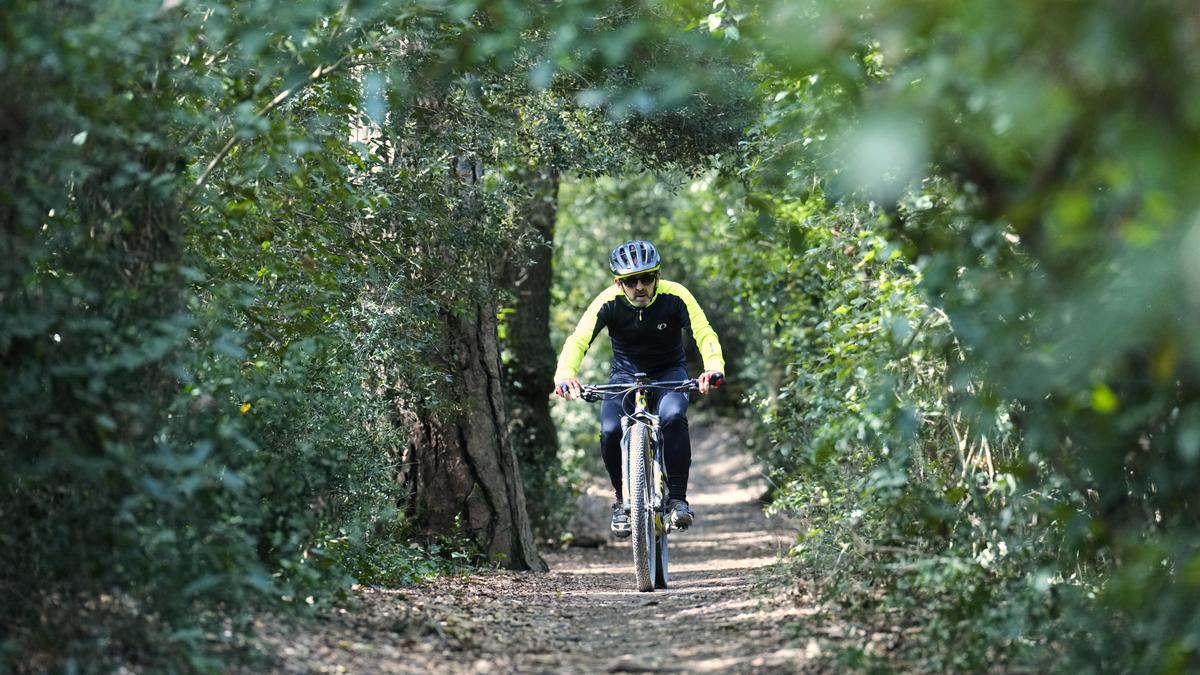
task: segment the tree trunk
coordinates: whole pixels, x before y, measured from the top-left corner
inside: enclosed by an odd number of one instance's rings
[[[485,551],[512,569],[547,569],[534,546],[516,459],[509,444],[502,391],[494,308],[477,304],[473,316],[444,314],[443,346],[454,381],[454,396],[464,407],[455,414],[410,410],[406,417],[410,435],[405,457],[408,483],[414,488],[413,497],[418,518],[430,531],[444,535],[466,531]]]
[[[403,461],[404,482],[412,488],[411,498],[419,521],[431,532],[443,534],[467,533],[496,560],[513,569],[547,570],[546,564],[536,552],[517,461],[509,441],[494,300],[478,300],[461,311],[442,310],[442,336],[433,358],[440,360],[450,383],[450,400],[459,406],[455,412],[437,411],[401,406],[410,437]],[[458,158],[452,164],[452,175],[465,184],[474,185],[483,174],[479,163]],[[455,216],[469,220],[475,195],[466,187],[461,194],[463,212]]]
[[[522,216],[542,243],[535,247],[530,262],[510,265],[506,277],[515,299],[513,309],[506,319],[505,347],[510,356],[505,365],[510,417],[509,430],[523,477],[534,524],[540,529],[553,528],[554,504],[566,498],[557,487],[558,448],[555,426],[550,416],[549,394],[554,385],[552,380],[556,357],[550,338],[550,293],[552,282],[552,245],[557,212],[558,174],[552,171],[528,172],[523,181],[530,189],[530,200],[524,205]]]

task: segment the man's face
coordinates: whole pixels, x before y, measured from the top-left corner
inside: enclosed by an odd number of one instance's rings
[[[658,272],[648,272],[642,274],[626,277],[617,281],[630,303],[639,308],[646,307],[655,295],[658,278]]]

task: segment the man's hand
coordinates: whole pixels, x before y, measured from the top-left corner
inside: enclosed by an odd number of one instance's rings
[[[705,371],[697,378],[698,382],[698,387],[701,394],[707,394],[713,388],[719,387],[724,381],[724,377],[722,373],[715,371]]]
[[[578,380],[572,378],[558,383],[553,394],[568,400],[579,398],[582,394],[581,385]]]

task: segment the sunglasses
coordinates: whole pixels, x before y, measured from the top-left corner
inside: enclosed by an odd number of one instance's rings
[[[620,280],[621,283],[628,288],[635,288],[640,284],[648,287],[654,283],[657,279],[658,275],[652,272],[630,277],[627,277]]]

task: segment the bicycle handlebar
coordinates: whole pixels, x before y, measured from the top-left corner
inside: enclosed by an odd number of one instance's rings
[[[582,399],[589,402],[593,402],[603,398],[607,395],[613,397],[622,396],[639,389],[657,389],[673,391],[693,391],[699,388],[698,378],[678,381],[644,381],[629,383],[612,383],[601,385],[582,385]],[[718,372],[708,381],[713,388],[718,388],[724,384],[724,375]]]

